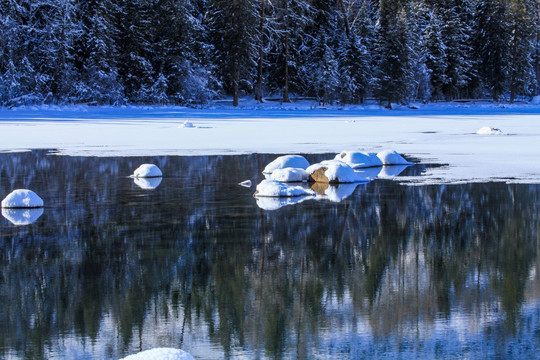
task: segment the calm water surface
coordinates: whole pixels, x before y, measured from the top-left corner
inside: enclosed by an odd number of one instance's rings
[[[259,359],[462,358],[539,359],[540,336],[540,219],[540,186],[496,183],[419,186],[402,185],[395,179],[379,179],[357,186],[326,189],[327,196],[287,205],[286,201],[257,202],[252,196],[253,190],[236,184],[250,178],[255,184],[262,179],[261,169],[276,156],[266,155],[200,157],[104,158],[56,156],[44,151],[0,154],[0,198],[16,188],[31,188],[45,200],[43,212],[4,212],[0,220],[0,359],[115,359],[153,347],[180,347],[200,359]],[[156,163],[166,176],[158,183],[136,183],[127,176],[143,162]],[[406,176],[422,176],[422,165],[404,169]],[[314,155],[306,157],[313,162],[329,157]]]

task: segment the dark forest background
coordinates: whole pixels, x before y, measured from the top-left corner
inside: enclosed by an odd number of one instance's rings
[[[539,93],[540,53],[539,1],[533,0],[174,0],[0,0],[0,105],[88,103],[93,104],[203,104],[213,99],[232,98],[235,106],[243,95],[262,101],[268,96],[286,102],[296,97],[310,97],[325,103],[357,104],[374,97],[383,104],[481,98],[510,101],[526,99]]]

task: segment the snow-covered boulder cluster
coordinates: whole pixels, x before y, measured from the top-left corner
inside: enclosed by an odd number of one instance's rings
[[[399,171],[384,171],[385,177],[389,174],[396,175],[412,163],[408,161],[395,151],[382,151],[381,153],[345,151],[336,155],[334,159],[310,165],[304,157],[299,155],[286,155],[277,158],[267,165],[263,172],[266,178],[257,187],[254,195],[259,206],[264,209],[275,209],[303,201],[307,198],[311,197],[328,199],[332,201],[340,201],[351,195],[359,183],[368,183],[379,175],[383,169],[389,166],[394,167],[400,167]],[[287,198],[301,198],[301,200],[283,200]],[[299,183],[299,185],[294,185],[290,183]]]

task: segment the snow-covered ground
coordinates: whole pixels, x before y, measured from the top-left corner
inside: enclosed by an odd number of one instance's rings
[[[448,183],[478,181],[502,181],[540,183],[540,104],[440,104],[416,105],[414,109],[402,106],[389,111],[376,105],[323,108],[312,102],[296,103],[284,105],[274,102],[258,105],[253,102],[246,102],[238,108],[225,104],[218,104],[202,109],[192,109],[180,107],[97,107],[79,106],[57,107],[31,107],[0,110],[0,151],[22,151],[30,149],[56,149],[60,154],[90,156],[201,155],[261,153],[289,154],[338,153],[344,150],[374,152],[389,149],[396,150],[408,159],[418,163],[446,165],[429,170],[421,179],[421,183]],[[483,126],[502,130],[502,135],[482,135],[477,133]]]

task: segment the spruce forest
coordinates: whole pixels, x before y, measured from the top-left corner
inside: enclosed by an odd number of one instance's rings
[[[511,101],[528,98],[539,93],[540,65],[540,2],[536,0],[23,0],[0,0],[0,106],[14,106],[36,104],[163,104],[196,105],[215,99],[232,99],[235,106],[244,95],[262,101],[268,96],[286,102],[299,97],[316,99],[324,103],[356,104],[375,98],[383,104],[487,98],[497,101]]]

